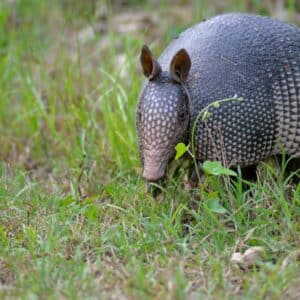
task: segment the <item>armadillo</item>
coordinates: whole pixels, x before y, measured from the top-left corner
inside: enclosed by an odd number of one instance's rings
[[[300,157],[300,28],[266,17],[250,14],[232,13],[217,16],[188,28],[169,44],[157,60],[147,46],[143,46],[140,57],[143,73],[147,78],[142,88],[137,106],[136,121],[138,143],[144,179],[149,182],[158,181],[166,175],[167,164],[175,157],[175,146],[181,142],[188,144],[194,141],[194,154],[197,161],[202,162],[206,160],[220,161],[225,165],[246,167],[257,163],[275,154],[284,152],[293,157]],[[199,118],[199,113],[214,102],[221,105],[210,105],[208,118]],[[194,135],[191,130],[195,124]],[[233,100],[221,103],[225,99]]]

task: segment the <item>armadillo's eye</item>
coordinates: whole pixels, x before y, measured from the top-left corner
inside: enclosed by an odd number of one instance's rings
[[[179,122],[183,122],[185,119],[185,111],[184,110],[180,110],[178,114],[178,120]]]
[[[141,112],[139,111],[138,110],[137,115],[138,122],[141,122],[142,116]]]

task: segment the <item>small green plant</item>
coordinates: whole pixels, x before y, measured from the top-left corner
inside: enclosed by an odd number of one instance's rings
[[[175,160],[177,160],[181,157],[186,153],[189,153],[193,160],[198,179],[200,180],[199,168],[196,157],[195,150],[195,133],[198,122],[200,121],[204,122],[205,120],[209,119],[212,114],[208,109],[215,108],[219,108],[221,104],[231,101],[241,101],[244,99],[241,97],[237,97],[236,95],[233,97],[227,98],[220,100],[215,101],[211,103],[202,109],[197,116],[193,124],[191,138],[192,140],[191,145],[192,151],[190,151],[190,144],[186,145],[181,142],[177,144],[175,148],[176,152]],[[233,171],[228,168],[222,166],[221,162],[216,162],[206,161],[203,165],[203,169],[207,174],[214,175],[222,175],[237,176],[237,174]]]

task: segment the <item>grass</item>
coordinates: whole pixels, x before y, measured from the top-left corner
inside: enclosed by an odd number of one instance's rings
[[[285,258],[300,247],[300,185],[284,177],[282,168],[269,164],[261,164],[258,181],[245,190],[240,175],[232,184],[217,177],[207,176],[200,188],[187,191],[184,186],[186,176],[182,169],[171,168],[166,188],[157,201],[146,194],[138,157],[135,132],[135,105],[143,80],[137,58],[142,45],[151,42],[156,53],[166,45],[167,41],[191,21],[181,23],[171,29],[172,19],[161,18],[161,25],[145,19],[134,32],[124,33],[122,29],[144,10],[151,16],[154,6],[148,0],[143,4],[131,3],[134,14],[119,16],[117,8],[109,5],[104,9],[105,1],[91,1],[83,6],[80,1],[21,0],[0,2],[0,128],[1,132],[0,201],[0,298],[43,298],[157,299],[254,299],[298,298],[300,265],[293,259],[285,269],[281,266]],[[266,249],[266,257],[258,267],[242,270],[229,261],[233,252],[259,245]],[[196,2],[195,21],[214,12],[207,3]],[[161,5],[159,14],[164,17],[170,13],[167,5]],[[108,27],[90,32],[89,28],[99,23]],[[219,211],[210,208],[213,200],[223,209]],[[242,7],[240,0],[230,4]],[[293,13],[291,0],[288,10]],[[199,12],[199,6],[206,10]]]

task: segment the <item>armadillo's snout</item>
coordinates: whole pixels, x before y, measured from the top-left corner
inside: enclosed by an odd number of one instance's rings
[[[156,182],[165,177],[166,167],[167,164],[162,160],[157,157],[150,155],[148,155],[145,157],[143,174],[142,175],[145,180],[149,182]]]
[[[163,178],[165,175],[165,170],[160,168],[156,169],[158,168],[150,167],[146,167],[148,168],[144,168],[143,175],[142,175],[145,180],[149,182],[156,182]]]

